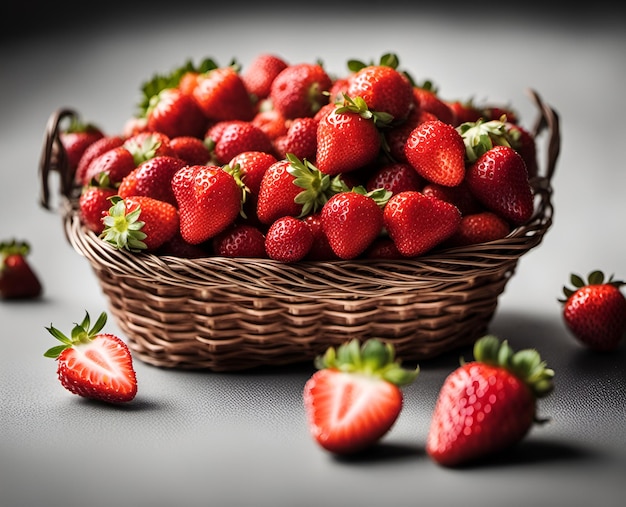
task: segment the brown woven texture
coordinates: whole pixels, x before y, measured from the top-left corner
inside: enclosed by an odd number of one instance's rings
[[[377,337],[393,344],[401,360],[424,360],[472,343],[486,332],[500,296],[514,272],[521,256],[539,244],[552,222],[553,211],[551,182],[559,152],[560,138],[558,115],[532,90],[528,91],[539,112],[534,132],[538,139],[547,133],[541,174],[531,182],[536,192],[535,214],[529,223],[513,230],[506,238],[482,244],[436,251],[415,259],[308,262],[289,264],[263,259],[213,257],[190,259],[131,253],[115,250],[81,225],[77,209],[76,190],[67,169],[58,135],[62,119],[75,113],[71,110],[58,110],[49,120],[40,166],[42,206],[50,208],[48,180],[52,171],[59,172],[60,209],[67,239],[74,249],[88,260],[107,299],[112,314],[126,337],[134,356],[147,363],[166,368],[232,371],[270,365],[283,365],[311,360],[332,345],[338,345],[350,339]]]

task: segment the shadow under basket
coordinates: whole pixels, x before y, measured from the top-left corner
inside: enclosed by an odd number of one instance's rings
[[[402,260],[367,260],[285,263],[264,259],[212,257],[193,259],[130,253],[113,249],[81,224],[77,207],[77,189],[67,169],[66,156],[59,139],[61,121],[76,114],[67,108],[57,111],[49,118],[40,165],[41,205],[50,210],[49,173],[58,172],[60,185],[58,209],[62,216],[66,237],[74,249],[88,260],[107,299],[109,309],[126,337],[134,357],[153,365],[167,368],[233,371],[271,365],[284,365],[306,361],[348,340],[376,337],[393,344],[400,360],[422,360],[471,344],[486,332],[501,296],[522,255],[538,245],[551,225],[553,212],[551,181],[559,153],[560,139],[558,115],[532,89],[528,92],[539,111],[533,134],[545,137],[545,163],[531,183],[535,191],[535,213],[528,223],[513,230],[506,238],[486,243],[435,251],[418,258]]]

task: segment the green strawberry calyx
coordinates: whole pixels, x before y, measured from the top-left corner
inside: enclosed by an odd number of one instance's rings
[[[376,338],[371,338],[362,343],[357,338],[347,342],[336,348],[330,346],[324,354],[315,358],[315,366],[319,369],[335,369],[342,372],[351,373],[358,373],[379,378],[398,386],[405,386],[411,384],[419,373],[419,365],[413,370],[405,369],[395,357],[395,351],[393,345],[382,341]]]
[[[49,349],[44,353],[44,357],[57,358],[65,350],[79,344],[84,344],[88,343],[100,333],[107,321],[107,316],[106,312],[102,312],[97,320],[91,328],[91,320],[88,312],[85,312],[85,317],[81,323],[75,323],[73,328],[69,337],[51,325],[45,329],[62,343]]]
[[[495,146],[500,145],[511,147],[517,146],[517,137],[519,137],[519,132],[511,129],[504,119],[486,121],[480,119],[475,122],[465,122],[458,126],[457,130],[463,139],[466,151],[466,158],[468,162],[473,163],[481,156]]]
[[[621,286],[626,285],[626,282],[614,279],[614,275],[612,275],[607,279],[601,270],[595,270],[589,273],[586,280],[578,274],[572,273],[570,276],[570,282],[573,288],[564,285],[563,290],[564,298],[561,298],[557,301],[564,303],[575,293],[581,288],[592,285],[611,285],[619,289]]]
[[[134,252],[145,250],[148,246],[142,241],[148,236],[141,230],[146,223],[140,220],[141,208],[139,205],[133,210],[127,213],[125,200],[118,196],[114,196],[109,199],[112,204],[107,215],[103,218],[104,228],[101,238],[115,248],[119,250],[124,249]]]
[[[374,124],[378,127],[383,127],[388,126],[392,123],[394,118],[393,115],[383,111],[374,111],[369,109],[365,100],[361,96],[352,97],[348,96],[344,91],[343,95],[343,99],[338,100],[336,103],[335,113],[344,113],[349,112],[359,114],[362,118],[373,121]]]
[[[287,153],[286,157],[290,164],[287,170],[294,178],[293,184],[304,189],[293,199],[296,203],[302,205],[301,217],[314,213],[318,210],[325,204],[332,193],[331,182],[330,176],[323,173],[316,167],[306,159],[301,160],[292,153]]]
[[[546,366],[546,362],[542,360],[537,350],[529,348],[517,351],[512,350],[507,341],[500,341],[495,335],[486,335],[475,342],[473,351],[476,361],[505,369],[523,381],[530,389],[536,398],[546,397],[553,389],[553,383],[554,371]]]
[[[22,241],[18,241],[14,239],[8,241],[4,241],[0,242],[0,258],[1,262],[0,265],[3,265],[6,258],[13,255],[17,255],[22,257],[26,257],[30,252],[30,246],[28,242]]]

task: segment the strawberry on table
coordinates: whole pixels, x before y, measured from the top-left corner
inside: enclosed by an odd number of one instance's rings
[[[63,344],[48,349],[43,356],[57,360],[57,375],[62,385],[73,394],[110,403],[123,403],[133,401],[137,392],[137,381],[130,350],[123,340],[112,334],[102,332],[108,316],[103,311],[92,327],[88,312],[80,324],[75,324],[69,337],[51,325],[45,329]]]
[[[42,294],[43,288],[38,276],[32,268],[26,257],[30,254],[30,247],[29,242],[13,240],[0,242],[0,297],[7,300],[12,299],[33,299],[38,297]]]
[[[414,370],[404,369],[396,358],[393,346],[378,339],[369,339],[362,344],[357,340],[348,341],[337,348],[331,347],[323,355],[316,358],[315,363],[317,370],[306,382],[303,392],[303,400],[309,430],[314,440],[324,449],[334,454],[349,454],[359,452],[371,447],[387,434],[397,419],[403,407],[403,395],[402,388],[411,384],[420,372],[418,366]]]
[[[570,280],[573,288],[563,286],[564,298],[558,300],[562,305],[562,313],[565,324],[572,334],[579,342],[593,350],[602,351],[611,351],[617,348],[626,334],[626,299],[620,289],[625,283],[620,280],[615,280],[612,275],[607,279],[602,271],[597,270],[590,273],[586,280],[578,275],[572,274]]]
[[[474,361],[464,362],[445,379],[438,396],[432,417],[426,443],[427,454],[440,465],[450,467],[461,466],[505,452],[522,440],[535,422],[540,422],[537,416],[537,400],[552,392],[554,371],[548,368],[535,349],[526,349],[515,352],[506,341],[502,342],[495,336],[488,335],[477,340],[474,346]]]

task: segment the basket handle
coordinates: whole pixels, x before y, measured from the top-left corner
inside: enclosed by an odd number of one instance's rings
[[[547,127],[550,136],[548,142],[546,156],[546,169],[545,180],[549,186],[555,171],[556,163],[560,153],[560,121],[558,113],[551,107],[543,101],[541,97],[535,89],[528,89],[527,91],[530,97],[538,108],[540,113],[536,121],[533,131],[535,138]]]
[[[74,110],[66,108],[61,108],[54,112],[49,118],[46,127],[43,146],[39,164],[40,190],[39,204],[47,210],[51,210],[49,183],[50,173],[55,171],[59,173],[59,191],[62,196],[69,198],[72,192],[74,175],[71,173],[67,158],[67,154],[60,139],[61,123],[67,118],[75,118],[79,116]]]

